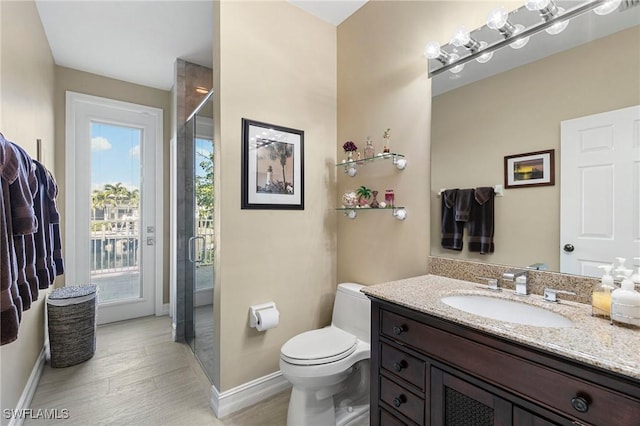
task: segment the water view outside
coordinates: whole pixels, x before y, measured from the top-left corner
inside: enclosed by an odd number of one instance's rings
[[[142,129],[95,122],[91,123],[91,197],[89,201],[91,210],[91,240],[90,244],[91,256],[91,281],[98,285],[101,303],[141,297],[140,258],[140,172],[140,149],[142,138]]]

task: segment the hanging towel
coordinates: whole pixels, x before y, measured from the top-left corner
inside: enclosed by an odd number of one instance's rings
[[[39,289],[45,289],[53,284],[53,277],[49,271],[53,271],[53,262],[52,253],[49,254],[46,243],[51,239],[47,237],[50,233],[49,213],[46,182],[47,174],[45,167],[41,163],[34,161],[36,168],[36,173],[38,180],[38,189],[37,194],[34,200],[34,207],[39,226],[37,231],[34,235],[34,241],[36,261],[36,272],[38,279]]]
[[[21,148],[15,144],[8,143],[14,150],[19,161],[18,178],[10,186],[10,199],[12,231],[14,240],[14,247],[17,264],[17,283],[24,310],[30,309],[34,292],[36,300],[38,293],[38,285],[35,266],[35,251],[33,235],[37,230],[37,220],[33,204],[34,197],[37,191],[38,184],[34,165],[30,156]]]
[[[62,275],[64,272],[64,266],[62,254],[62,249],[60,231],[60,217],[56,201],[58,193],[58,187],[54,177],[48,170],[46,170],[47,178],[47,193],[48,207],[49,221],[51,225],[51,242],[53,249],[53,256],[55,275]]]
[[[455,220],[461,222],[467,222],[469,219],[471,214],[472,202],[474,195],[474,189],[465,189],[463,190],[458,190],[455,207]]]
[[[461,251],[463,246],[463,239],[464,222],[460,222],[456,221],[455,214],[456,199],[458,193],[458,189],[444,190],[441,195],[442,202],[441,213],[441,244],[443,248]]]
[[[493,240],[494,232],[494,220],[495,216],[494,207],[494,201],[495,193],[493,187],[481,187],[475,189],[470,219],[468,223],[469,247],[469,252],[478,252],[482,254],[494,253],[494,244]]]
[[[9,228],[10,210],[8,205],[9,193],[9,185],[17,179],[18,171],[18,163],[13,149],[7,148],[8,143],[0,133],[0,178],[2,189],[0,200],[0,344],[3,345],[12,342],[17,339],[21,309],[21,302],[18,296],[14,294],[12,290],[16,290],[14,257],[13,256],[13,239]]]

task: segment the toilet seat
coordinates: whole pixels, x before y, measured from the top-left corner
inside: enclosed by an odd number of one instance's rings
[[[322,329],[312,330],[295,336],[285,343],[281,349],[281,359],[288,363],[296,365],[316,365],[325,364],[341,360],[352,354],[356,349],[358,339],[353,335],[335,327],[327,327]]]

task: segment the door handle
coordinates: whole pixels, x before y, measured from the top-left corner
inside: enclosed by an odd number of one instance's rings
[[[571,244],[565,244],[563,248],[564,251],[569,253],[574,251],[575,249],[575,247]]]
[[[193,236],[195,237],[190,237],[188,243],[188,259],[191,263],[195,263],[202,262],[204,259],[204,248],[200,256],[196,258],[194,258],[195,246],[195,241],[198,240],[202,240],[203,246],[204,247],[205,242],[205,238],[201,236]]]

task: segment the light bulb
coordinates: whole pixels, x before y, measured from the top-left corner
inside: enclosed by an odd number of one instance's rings
[[[449,71],[454,74],[458,74],[460,72],[464,69],[464,64],[462,64],[451,68]],[[454,53],[453,52],[450,56],[449,63],[451,63],[458,59],[459,59],[459,55]]]
[[[440,56],[441,52],[440,46],[438,42],[433,41],[426,44],[424,51],[424,56],[425,56],[429,59],[436,59]]]
[[[621,3],[621,0],[608,0],[600,6],[594,9],[594,13],[598,15],[606,15],[612,12],[618,8]]]
[[[476,58],[476,61],[480,63],[485,63],[489,61],[492,57],[493,56],[493,52],[488,52]],[[480,49],[478,50],[482,50],[485,49],[488,45],[488,43],[484,41],[480,41],[479,43],[480,45]]]
[[[548,34],[552,35],[556,35],[560,33],[565,30],[569,23],[569,19],[564,21],[559,21],[554,24],[550,27],[545,30]],[[560,14],[564,13],[564,9],[562,8],[558,8]]]
[[[471,39],[470,33],[465,26],[460,26],[454,31],[451,42],[454,46],[458,47],[462,47],[469,43]]]
[[[480,45],[478,41],[471,37],[469,30],[464,26],[460,26],[453,34],[451,42],[454,46],[459,47],[463,47],[473,53],[479,49]]]
[[[488,16],[487,21],[487,26],[491,29],[498,30],[502,28],[507,24],[508,20],[508,13],[504,7],[498,7],[492,10],[491,10]]]
[[[528,43],[529,39],[529,37],[527,37],[517,38],[517,34],[523,31],[524,30],[524,26],[520,24],[516,24],[514,27],[515,29],[513,35],[513,37],[517,39],[512,43],[509,44],[510,47],[514,49],[519,49],[523,47]]]
[[[550,1],[551,0],[528,0],[526,4],[526,8],[529,10],[533,11],[540,10],[545,8],[549,5]]]

